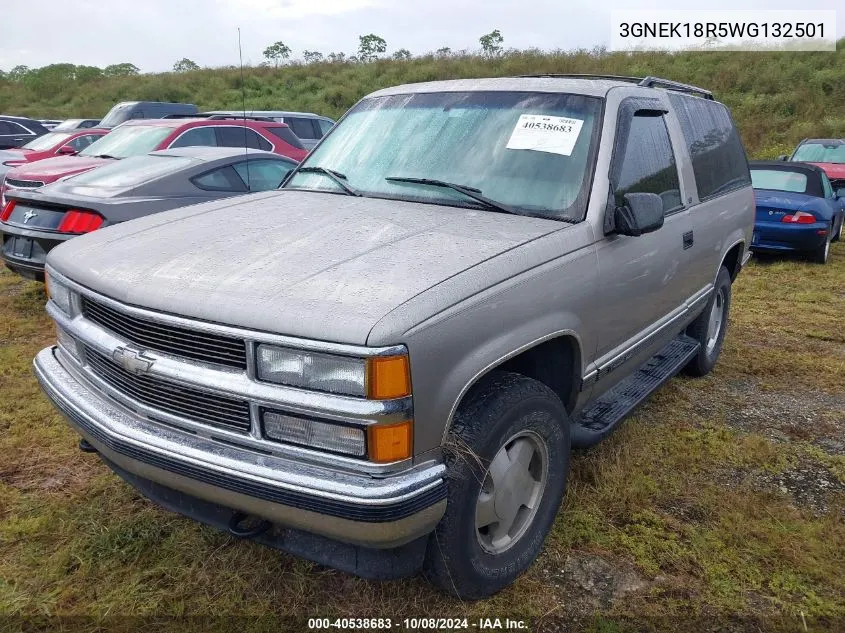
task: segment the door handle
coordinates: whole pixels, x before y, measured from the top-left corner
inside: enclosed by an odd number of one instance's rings
[[[692,247],[694,243],[694,236],[693,231],[689,231],[683,234],[683,246],[684,250],[688,249]]]

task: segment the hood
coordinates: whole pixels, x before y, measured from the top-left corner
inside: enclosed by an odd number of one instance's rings
[[[845,179],[845,163],[810,163],[823,169],[829,178],[833,180]]]
[[[316,192],[276,191],[173,210],[100,230],[63,244],[49,253],[49,265],[81,284],[123,302],[190,317],[281,334],[353,344],[365,344],[373,324],[396,307],[445,280],[513,248],[566,226],[556,221],[409,202],[352,197]]]
[[[17,168],[6,177],[21,180],[29,180],[45,182],[53,182],[59,178],[84,172],[110,162],[110,159],[105,159],[92,157],[70,156],[60,156],[37,161]]]
[[[31,153],[31,150],[25,150],[21,148],[14,149],[0,150],[0,163],[10,160],[26,160],[27,153]]]

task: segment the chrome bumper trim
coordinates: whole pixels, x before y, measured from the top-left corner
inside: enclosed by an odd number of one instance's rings
[[[344,472],[257,452],[154,423],[103,397],[75,378],[56,357],[57,348],[46,348],[37,355],[34,363],[35,373],[47,395],[68,419],[104,456],[128,471],[210,501],[257,514],[277,523],[311,531],[340,540],[375,547],[391,547],[418,537],[433,529],[445,510],[445,465],[430,463],[383,478]]]

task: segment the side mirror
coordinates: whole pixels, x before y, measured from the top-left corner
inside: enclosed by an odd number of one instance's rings
[[[777,158],[778,161],[788,161],[788,155],[779,155]]]
[[[69,145],[64,145],[58,149],[57,154],[62,155],[73,155],[77,154],[77,150],[73,146]]]
[[[652,193],[629,193],[624,195],[625,205],[614,208],[615,233],[631,236],[638,236],[655,231],[663,226],[664,220],[663,202],[659,195]]]

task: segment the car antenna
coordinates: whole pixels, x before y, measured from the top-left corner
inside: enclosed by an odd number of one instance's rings
[[[246,124],[246,99],[244,73],[241,38],[241,30],[238,26],[238,43],[239,49],[240,71],[241,80],[242,100],[244,126],[243,124],[244,136],[245,162],[247,180],[246,185],[248,193],[251,189],[251,183],[249,167],[248,135]]]

